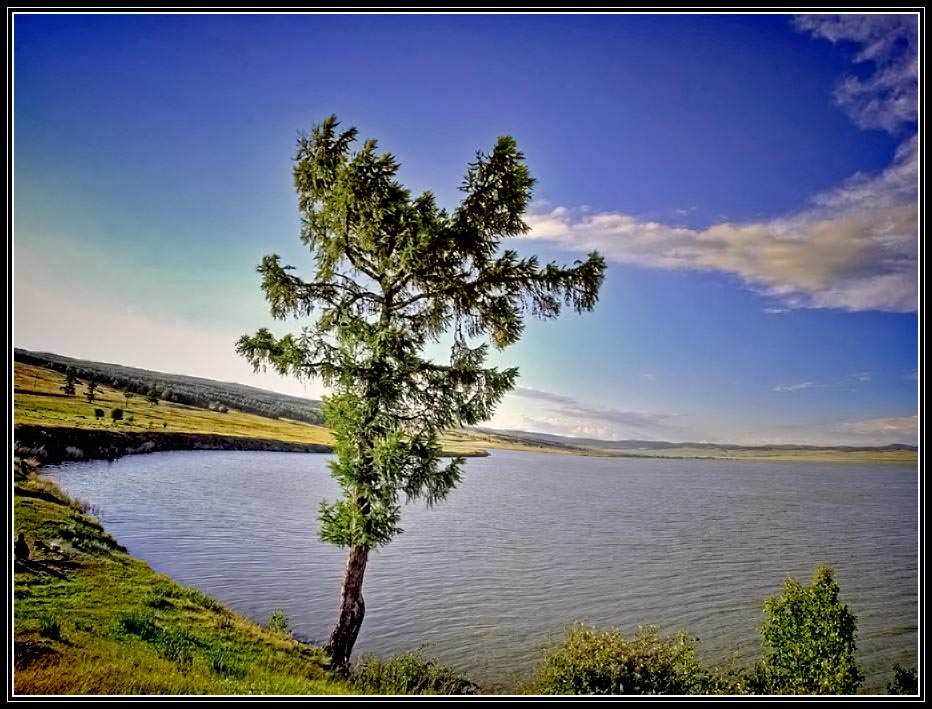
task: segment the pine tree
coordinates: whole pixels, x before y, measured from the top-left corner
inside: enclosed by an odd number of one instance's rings
[[[96,397],[96,393],[99,387],[99,385],[94,381],[92,380],[87,382],[86,387],[85,395],[87,399],[88,403],[93,403]]]
[[[149,389],[146,395],[147,402],[154,405],[158,405],[159,401],[162,396],[162,392],[159,386],[154,383]]]
[[[515,343],[521,335],[526,311],[542,319],[556,318],[564,304],[580,312],[593,309],[604,275],[604,259],[596,253],[570,267],[539,263],[536,257],[520,257],[515,250],[500,251],[501,240],[528,232],[523,218],[534,182],[512,137],[500,137],[490,155],[479,153],[465,175],[462,204],[451,214],[439,208],[429,191],[415,198],[395,180],[399,165],[390,153],[378,154],[372,139],[353,152],[357,130],[340,131],[333,115],[298,140],[294,178],[302,221],[301,239],[313,258],[313,278],[303,281],[275,255],[264,256],[257,269],[274,318],[317,316],[299,335],[275,336],[266,328],[240,338],[235,348],[258,370],[269,366],[282,375],[319,378],[330,390],[323,409],[336,446],[331,471],[344,492],[340,500],[320,504],[321,539],[350,549],[341,593],[340,617],[326,648],[336,666],[346,666],[365,614],[362,587],[369,551],[388,543],[400,530],[400,497],[425,500],[429,506],[443,499],[459,482],[463,459],[442,460],[439,437],[446,429],[483,422],[515,383],[518,370],[483,367],[489,346],[474,340],[487,336],[498,349]],[[449,362],[440,364],[424,356],[427,345],[452,340]]]
[[[66,380],[64,385],[60,387],[64,394],[68,396],[73,396],[76,392],[76,385],[80,383],[73,368],[69,367],[66,372]]]

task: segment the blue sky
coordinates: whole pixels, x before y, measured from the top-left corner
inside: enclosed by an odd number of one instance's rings
[[[915,15],[792,16],[788,15],[40,15],[14,16],[14,344],[20,347],[245,383],[316,398],[321,386],[256,374],[232,352],[236,337],[272,323],[254,268],[263,254],[278,253],[300,269],[310,262],[300,243],[290,167],[297,135],[332,113],[398,157],[401,181],[415,192],[430,189],[446,207],[455,207],[467,162],[502,134],[514,135],[537,182],[528,221],[532,233],[513,244],[523,252],[566,262],[597,248],[609,259],[607,278],[595,313],[529,324],[522,342],[492,358],[522,371],[518,390],[506,398],[490,425],[583,436],[743,442],[860,443],[917,442],[918,273],[917,19]]]

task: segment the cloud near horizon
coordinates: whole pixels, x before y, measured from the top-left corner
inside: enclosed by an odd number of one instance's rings
[[[838,432],[851,437],[861,438],[888,443],[908,443],[914,445],[918,443],[918,415],[911,416],[889,417],[881,417],[845,423],[839,425]]]
[[[857,173],[837,187],[815,195],[806,207],[792,214],[757,222],[722,222],[700,229],[674,226],[619,212],[590,213],[584,208],[574,209],[561,206],[529,215],[530,236],[571,250],[598,250],[611,261],[650,268],[720,272],[737,277],[754,290],[779,300],[782,306],[765,310],[773,315],[787,308],[829,308],[852,311],[916,312],[918,305],[918,136],[914,133],[900,144],[891,165],[875,177]],[[795,19],[797,29],[834,42],[848,41],[861,46],[853,61],[873,68],[863,76],[844,77],[835,93],[836,101],[860,127],[882,129],[894,134],[914,125],[918,114],[917,83],[917,23],[913,15],[803,15]]]
[[[526,387],[517,387],[509,394],[537,404],[540,409],[539,413],[523,416],[524,422],[543,432],[582,437],[593,437],[612,440],[628,437],[641,436],[655,437],[660,432],[675,426],[673,415],[621,410],[609,407],[594,406],[575,398]]]

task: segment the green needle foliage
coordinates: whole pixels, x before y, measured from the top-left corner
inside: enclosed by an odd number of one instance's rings
[[[93,403],[96,397],[97,390],[99,389],[98,384],[92,380],[87,382],[86,387],[85,396],[87,399],[88,403]]]
[[[854,694],[863,680],[863,675],[855,661],[857,619],[839,599],[839,587],[833,578],[831,567],[819,566],[811,585],[805,586],[792,578],[786,579],[783,594],[767,600],[763,606],[768,618],[761,629],[764,651],[761,667],[765,692],[771,694]]]
[[[276,337],[267,328],[240,338],[235,348],[258,370],[269,366],[282,375],[320,379],[331,391],[323,410],[336,442],[332,473],[345,493],[341,499],[320,505],[321,539],[352,550],[344,590],[344,612],[353,605],[355,631],[362,616],[361,582],[368,550],[387,544],[400,530],[400,495],[432,504],[443,499],[459,481],[463,459],[442,460],[438,436],[448,428],[476,424],[491,416],[498,402],[515,384],[518,370],[484,367],[488,346],[474,340],[485,336],[499,349],[518,341],[528,312],[540,318],[555,318],[566,305],[580,312],[593,309],[604,274],[604,260],[597,252],[567,268],[499,248],[503,238],[523,235],[529,230],[523,219],[534,182],[512,137],[500,137],[490,155],[480,153],[467,169],[461,205],[451,213],[439,207],[430,191],[414,198],[396,179],[399,165],[390,153],[379,154],[372,139],[353,152],[357,130],[340,131],[333,115],[298,141],[294,178],[302,221],[301,239],[314,260],[311,280],[302,280],[276,255],[265,256],[257,269],[274,318],[315,317],[300,333]],[[449,362],[435,362],[425,356],[425,347],[452,335]],[[342,665],[346,659],[338,650],[333,656]]]
[[[64,385],[60,387],[63,392],[66,396],[74,396],[76,391],[76,386],[79,382],[73,368],[69,368],[66,372],[66,380]]]

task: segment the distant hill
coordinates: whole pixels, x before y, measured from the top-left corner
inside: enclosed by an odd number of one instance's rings
[[[161,389],[164,400],[186,405],[215,409],[222,406],[271,418],[284,418],[315,424],[324,424],[320,401],[280,394],[257,388],[235,383],[221,382],[204,378],[158,372],[115,364],[76,359],[52,353],[34,352],[18,348],[14,352],[15,361],[64,372],[72,367],[81,381],[91,380],[144,396],[154,384]]]
[[[524,431],[483,429],[475,429],[485,433],[519,437],[526,441],[537,441],[569,447],[594,450],[627,452],[631,453],[680,449],[719,451],[725,449],[738,452],[785,451],[828,451],[851,452],[916,451],[918,447],[904,444],[891,444],[883,446],[850,446],[844,445],[822,446],[791,444],[757,445],[753,446],[721,443],[673,442],[662,441],[626,440],[613,441],[590,438],[579,438],[543,433],[533,433]]]
[[[205,408],[226,407],[271,418],[283,418],[315,424],[324,424],[320,401],[280,394],[250,386],[176,374],[170,374],[115,364],[76,359],[52,353],[34,352],[18,348],[13,352],[16,361],[64,372],[70,367],[74,368],[80,380],[92,379],[116,388],[144,395],[154,384],[162,389],[164,400]],[[590,438],[577,438],[544,433],[472,427],[448,434],[448,438],[464,443],[497,447],[605,455],[663,457],[774,457],[783,454],[838,454],[917,452],[917,446],[898,444],[882,446],[819,446],[788,444],[755,446],[713,443],[630,440],[613,441]]]

